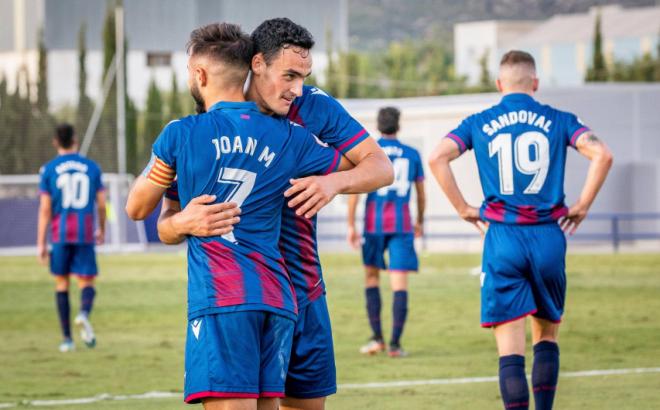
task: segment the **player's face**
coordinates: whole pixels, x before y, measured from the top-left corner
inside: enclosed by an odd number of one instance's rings
[[[270,64],[266,64],[262,54],[257,54],[253,60],[252,68],[257,94],[256,99],[262,111],[270,114],[274,113],[283,116],[287,114],[294,99],[302,94],[303,80],[311,74],[312,64],[312,58],[309,50],[291,45],[279,51],[271,60]]]

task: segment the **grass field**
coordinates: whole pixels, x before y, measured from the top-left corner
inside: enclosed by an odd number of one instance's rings
[[[105,255],[99,258],[101,273],[93,318],[99,338],[97,349],[87,350],[81,343],[73,354],[61,354],[56,350],[60,340],[50,276],[33,258],[0,257],[0,403],[15,403],[28,400],[89,397],[101,394],[138,394],[150,391],[180,392],[182,388],[184,332],[186,328],[184,254],[179,254]],[[479,328],[479,279],[467,272],[479,263],[478,255],[431,255],[422,256],[422,272],[411,281],[409,318],[403,342],[410,354],[408,358],[362,357],[356,351],[369,335],[364,308],[361,266],[357,255],[323,255],[334,332],[339,384],[491,376],[496,375],[497,360],[491,332]],[[560,339],[562,371],[660,367],[660,254],[650,255],[571,255],[568,260],[568,302]],[[345,388],[329,399],[327,409],[501,409],[497,382],[368,389]],[[660,373],[574,378],[561,378],[556,403],[557,409],[619,409],[660,408]],[[107,401],[84,405],[57,406],[74,409],[190,409],[178,398],[149,400]],[[385,329],[390,325],[390,294],[383,285]],[[71,298],[74,315],[79,303],[77,289]]]

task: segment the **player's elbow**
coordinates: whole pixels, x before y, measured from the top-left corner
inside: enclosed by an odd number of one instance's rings
[[[125,207],[125,210],[129,218],[135,221],[144,220],[149,214],[148,210],[144,206],[140,206],[134,201],[129,197]]]
[[[432,169],[436,168],[444,164],[448,164],[449,162],[449,156],[445,153],[440,150],[435,150],[429,157],[427,161],[429,167]]]
[[[599,151],[597,154],[595,159],[605,167],[608,169],[610,169],[613,163],[613,155],[609,149],[605,146],[603,146]]]

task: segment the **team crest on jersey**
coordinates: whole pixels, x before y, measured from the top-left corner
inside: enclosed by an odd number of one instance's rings
[[[197,340],[199,340],[199,334],[201,329],[202,321],[201,319],[196,319],[191,322],[191,327],[194,335]]]

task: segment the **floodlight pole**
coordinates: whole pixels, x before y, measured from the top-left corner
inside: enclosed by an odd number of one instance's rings
[[[126,174],[126,132],[125,128],[126,124],[125,73],[124,69],[125,65],[124,60],[124,13],[122,5],[120,1],[115,10],[116,46],[116,57],[117,101],[117,169],[119,174]]]

